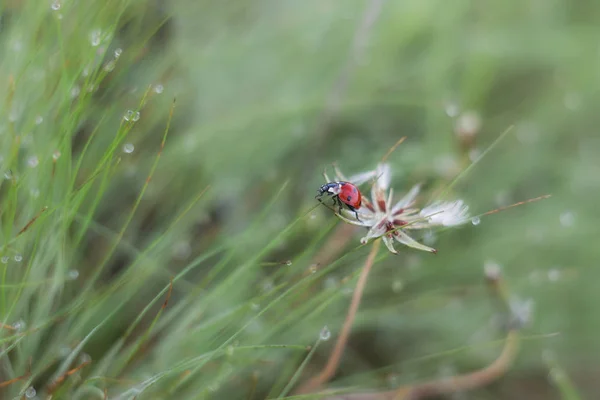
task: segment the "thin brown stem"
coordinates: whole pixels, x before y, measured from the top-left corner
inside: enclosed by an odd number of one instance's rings
[[[392,391],[342,394],[323,397],[329,400],[417,400],[466,391],[485,386],[498,379],[506,373],[512,364],[518,352],[519,336],[518,327],[513,327],[508,332],[503,350],[499,357],[486,367],[467,374],[420,383],[402,386]],[[508,302],[508,292],[500,275],[487,278],[495,294],[504,302]]]
[[[320,373],[307,381],[296,390],[296,394],[302,394],[314,392],[331,379],[337,369],[348,340],[352,326],[358,310],[366,284],[369,273],[372,267],[380,245],[379,239],[374,242],[370,252],[360,274],[352,297],[350,306],[343,325],[336,343],[326,365]]]

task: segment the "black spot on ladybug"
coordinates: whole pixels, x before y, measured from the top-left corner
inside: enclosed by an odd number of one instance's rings
[[[347,199],[347,201],[350,201],[352,197],[350,196],[348,196]]]

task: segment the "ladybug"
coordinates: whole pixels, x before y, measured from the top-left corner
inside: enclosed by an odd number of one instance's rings
[[[331,196],[333,200],[333,206],[337,205],[340,212],[344,204],[355,213],[356,219],[360,221],[357,210],[360,208],[362,199],[361,194],[357,187],[352,183],[341,181],[336,182],[330,182],[323,185],[318,189],[318,193],[315,198],[321,202],[322,202],[321,198],[325,195]]]

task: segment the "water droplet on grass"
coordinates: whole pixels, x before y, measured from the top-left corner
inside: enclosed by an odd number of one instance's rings
[[[121,48],[117,48],[116,50],[115,48],[114,55],[115,59],[118,59],[122,54],[123,50]]]
[[[445,113],[450,117],[456,117],[459,113],[460,112],[459,105],[455,102],[447,102],[445,105]]]
[[[581,97],[576,93],[569,93],[564,96],[563,103],[565,107],[569,110],[574,111],[581,107],[582,102]]]
[[[60,158],[61,154],[60,151],[57,150],[53,152],[53,156],[52,156],[54,161],[56,161]]]
[[[37,393],[35,388],[32,386],[31,386],[27,388],[25,392],[25,396],[28,398],[32,398],[36,396]]]
[[[72,350],[69,346],[63,346],[59,348],[58,353],[59,357],[64,358],[68,357],[70,354]]]
[[[174,245],[172,252],[173,257],[179,260],[185,260],[191,256],[192,250],[190,243],[186,241],[182,240]]]
[[[395,280],[392,284],[392,290],[394,293],[398,293],[402,291],[403,287],[403,282],[400,280]]]
[[[490,260],[488,260],[484,262],[484,273],[486,277],[487,278],[491,280],[496,280],[500,278],[501,272],[501,266],[497,262]]]
[[[290,260],[288,260],[285,262],[286,266],[292,266],[292,261]]]
[[[123,146],[123,151],[128,154],[131,154],[134,150],[134,145],[132,143],[128,143]]]
[[[14,261],[17,262],[21,262],[23,259],[22,255],[20,254],[18,254],[14,256]]]
[[[567,211],[560,214],[559,221],[560,219],[560,224],[564,227],[571,227],[574,225],[575,221],[575,214],[571,211]]]
[[[312,274],[316,273],[318,269],[318,268],[317,264],[312,264],[309,268],[309,272]]]
[[[74,269],[70,270],[69,269],[67,276],[68,274],[68,279],[72,280],[76,280],[79,276],[79,271]]]
[[[480,157],[481,155],[481,151],[478,149],[474,148],[469,151],[469,159],[473,162],[477,161]]]
[[[74,97],[72,98],[79,96],[79,95],[81,91],[80,87],[76,85],[71,90],[71,97]]]
[[[7,180],[9,180],[13,178],[12,171],[10,170],[6,170],[4,174],[4,178]]]
[[[9,261],[10,257],[8,256],[3,256],[0,260],[0,262],[4,263],[2,264],[7,264]]]
[[[154,86],[154,92],[158,94],[164,93],[163,92],[164,88],[162,84],[158,84]]]
[[[39,164],[39,160],[37,156],[32,156],[28,158],[27,163],[30,168],[34,168],[38,166]]]
[[[86,353],[82,353],[80,357],[80,362],[83,363],[87,363],[91,362],[92,359],[90,355]]]
[[[234,346],[230,345],[228,346],[227,346],[226,350],[226,354],[227,356],[231,356],[233,355],[235,350]]]
[[[40,115],[39,115],[35,117],[35,121],[36,125],[40,125],[43,121],[43,117]]]
[[[13,328],[18,331],[22,331],[26,328],[26,324],[22,319],[20,320],[19,320],[13,324]]]
[[[107,62],[103,69],[108,72],[110,72],[114,70],[116,63],[114,60],[110,60],[112,61]]]
[[[561,276],[561,271],[557,269],[554,268],[548,271],[548,279],[553,282],[555,282],[559,280]]]
[[[325,341],[329,340],[331,336],[331,332],[327,326],[324,326],[320,332],[319,336],[320,338],[320,340]]]
[[[137,122],[140,118],[140,114],[139,112],[135,112],[131,110],[127,110],[126,114],[125,114],[124,118],[126,121],[130,121]]]
[[[102,33],[101,30],[97,29],[94,29],[90,34],[90,41],[93,47],[94,46],[95,47],[99,45],[101,41],[101,37]]]
[[[471,223],[476,226],[480,224],[481,220],[480,217],[474,217],[471,219]]]
[[[60,10],[61,6],[61,3],[58,1],[54,1],[51,5],[51,9],[55,11],[56,11]]]

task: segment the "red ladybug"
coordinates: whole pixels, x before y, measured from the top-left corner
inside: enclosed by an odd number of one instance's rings
[[[352,211],[356,214],[356,219],[360,221],[357,211],[360,208],[362,199],[361,194],[357,187],[351,183],[340,181],[338,182],[332,182],[324,184],[318,189],[318,193],[315,198],[321,202],[322,202],[321,197],[327,194],[332,197],[334,206],[337,205],[340,212],[344,204]]]

